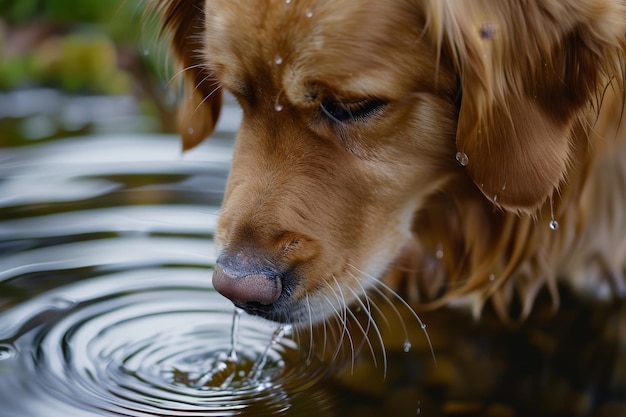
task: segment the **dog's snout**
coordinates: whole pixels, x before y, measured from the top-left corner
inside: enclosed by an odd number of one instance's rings
[[[228,266],[229,262],[221,263],[218,259],[213,276],[213,286],[219,293],[237,304],[257,303],[268,306],[274,303],[280,296],[282,292],[282,279],[281,275],[270,270],[260,268],[257,270],[251,269],[246,265],[242,265]]]

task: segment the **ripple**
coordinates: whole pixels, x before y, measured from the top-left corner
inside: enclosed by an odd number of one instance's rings
[[[43,391],[52,400],[79,410],[89,410],[107,415],[145,416],[212,415],[276,415],[297,405],[302,392],[306,391],[306,401],[328,402],[329,395],[316,393],[315,384],[324,377],[324,367],[318,362],[305,360],[296,342],[288,336],[271,343],[277,324],[246,316],[242,316],[237,333],[238,342],[235,357],[231,351],[232,305],[211,289],[201,285],[194,274],[172,279],[186,268],[174,268],[169,275],[161,271],[136,283],[129,280],[129,274],[118,274],[66,287],[67,298],[45,294],[58,302],[35,300],[29,302],[45,304],[52,308],[67,307],[62,316],[27,335],[13,335],[25,350],[34,350],[31,355],[19,355],[22,366],[18,376],[27,384],[36,384],[40,404]],[[0,347],[0,359],[14,358],[16,349],[3,343]],[[252,372],[267,351],[266,363],[258,373]],[[0,402],[12,402],[5,394],[0,394]],[[308,413],[318,415],[320,408],[314,408]],[[106,287],[117,289],[108,293],[101,290]],[[132,291],[133,286],[142,286],[141,291]],[[151,282],[151,288],[146,288],[146,282]],[[77,300],[71,303],[62,300]]]
[[[6,360],[14,358],[17,354],[15,347],[9,344],[4,344],[0,343],[0,360]]]
[[[277,324],[242,315],[237,332],[237,350],[232,350],[233,305],[211,288],[211,265],[215,264],[213,233],[232,149],[227,140],[204,145],[180,158],[177,137],[113,137],[105,135],[63,140],[6,150],[0,169],[0,206],[4,210],[0,220],[0,407],[1,417],[192,416],[270,415],[317,416],[331,413],[334,394],[324,386],[327,369],[290,335],[274,340]]]

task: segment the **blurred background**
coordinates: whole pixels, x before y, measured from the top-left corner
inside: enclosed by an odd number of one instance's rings
[[[168,68],[168,60],[162,43],[158,41],[158,26],[156,21],[145,13],[146,2],[134,0],[0,0],[0,146],[19,145],[61,137],[107,132],[170,132],[174,130],[174,89],[167,86],[172,73]]]

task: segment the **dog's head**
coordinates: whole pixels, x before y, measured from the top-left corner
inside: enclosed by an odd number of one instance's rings
[[[468,185],[464,192],[482,194],[503,210],[532,213],[564,179],[570,156],[569,132],[582,110],[587,109],[604,75],[617,63],[605,58],[622,28],[623,5],[620,1],[598,0],[519,2],[515,0],[384,0],[269,0],[261,2],[242,0],[160,0],[166,27],[171,33],[171,47],[184,71],[187,93],[179,113],[184,149],[193,147],[211,133],[219,112],[222,90],[228,90],[244,109],[217,233],[218,259],[213,281],[217,290],[248,311],[274,320],[298,323],[320,320],[339,311],[380,277],[417,231],[412,230],[414,218],[428,197],[453,180]]]

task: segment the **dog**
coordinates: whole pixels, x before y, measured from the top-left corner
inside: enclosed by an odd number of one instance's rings
[[[448,305],[466,306],[478,316],[488,302],[505,321],[511,319],[516,304],[519,319],[528,316],[539,292],[545,289],[558,307],[560,285],[567,285],[586,297],[609,299],[626,295],[623,267],[626,256],[626,2],[622,0],[359,0],[266,0],[258,2],[239,0],[154,0],[186,89],[178,114],[184,151],[195,147],[214,131],[225,91],[235,97],[243,114],[216,234],[218,256],[213,276],[214,288],[243,310],[270,320],[304,326],[344,316],[351,303],[363,306],[368,292],[393,290],[415,305],[430,309]]]

